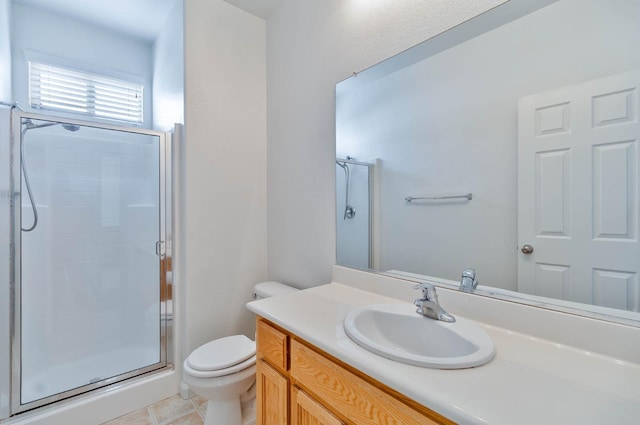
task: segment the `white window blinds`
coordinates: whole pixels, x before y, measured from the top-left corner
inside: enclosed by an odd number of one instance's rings
[[[31,107],[76,113],[96,117],[138,123],[143,123],[143,86],[136,83],[104,77],[97,75],[33,62],[29,62],[29,69],[30,78],[29,83]]]

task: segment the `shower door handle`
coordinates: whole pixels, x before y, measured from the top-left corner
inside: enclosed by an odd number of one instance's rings
[[[163,257],[164,253],[162,251],[162,246],[164,243],[164,241],[160,241],[162,240],[156,242],[155,247],[156,255],[160,257]]]

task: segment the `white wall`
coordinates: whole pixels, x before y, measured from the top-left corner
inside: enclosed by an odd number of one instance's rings
[[[11,53],[10,38],[11,26],[10,22],[11,10],[11,4],[10,0],[0,0],[0,102],[11,103],[12,101],[12,94],[11,61]]]
[[[60,65],[83,67],[85,71],[101,73],[117,78],[138,77],[145,83],[145,127],[150,127],[152,118],[151,88],[152,74],[152,47],[150,43],[129,37],[88,24],[17,3],[12,6],[12,18],[13,96],[23,109],[28,109],[28,66],[24,56],[24,50],[30,50],[53,57],[61,61]],[[56,111],[55,115],[65,115]]]
[[[183,21],[184,17],[182,0],[176,0],[168,15],[160,33],[153,44],[153,128],[162,131],[168,131],[172,129],[175,123],[184,123],[184,28]]]
[[[390,0],[314,0],[302,1],[288,0],[269,18],[267,26],[268,78],[268,232],[269,278],[302,286],[311,286],[331,281],[331,266],[335,261],[335,133],[335,84],[355,71],[359,71],[466,20],[503,2],[503,0],[433,0],[405,0],[401,2]]]
[[[197,346],[215,338],[235,333],[245,333],[253,338],[254,318],[243,305],[250,300],[253,284],[266,279],[266,119],[265,22],[221,0],[202,1],[185,0],[185,110],[184,203],[183,207],[185,248],[181,272],[184,313],[182,329],[185,343],[185,354]]]
[[[637,49],[623,47],[630,41],[640,39],[640,27],[637,22],[640,11],[636,2],[616,2],[615,6],[605,1],[564,0],[390,75],[349,91],[341,91],[338,106],[338,156],[382,157],[381,244],[381,270],[396,269],[456,280],[464,268],[475,267],[483,284],[516,290],[517,276],[517,104],[520,97],[640,67],[640,54]],[[406,204],[403,197],[462,193],[473,192],[472,202],[419,203]]]

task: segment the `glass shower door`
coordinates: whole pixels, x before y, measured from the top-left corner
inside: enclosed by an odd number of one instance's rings
[[[13,408],[20,411],[121,380],[166,365],[166,352],[161,346],[165,315],[161,315],[161,258],[159,250],[164,233],[162,168],[164,139],[161,133],[67,124],[22,117],[21,130],[20,200],[14,228],[19,261],[16,271],[16,326],[20,340],[14,347],[14,385],[19,386],[19,406]]]

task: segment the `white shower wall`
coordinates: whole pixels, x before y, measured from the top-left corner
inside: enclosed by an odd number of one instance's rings
[[[136,136],[136,140],[144,139],[149,144],[125,142],[130,135],[120,134],[121,141],[85,136],[86,128],[72,134],[55,126],[27,131],[25,138],[25,156],[39,217],[38,226],[31,232],[22,232],[22,343],[23,395],[27,400],[39,398],[47,391],[63,390],[64,382],[55,382],[51,375],[68,376],[67,370],[80,373],[76,379],[64,380],[71,386],[86,384],[92,379],[103,379],[108,376],[87,376],[91,369],[121,373],[160,361],[159,342],[159,259],[154,253],[159,231],[158,202],[158,143],[151,143],[151,136]],[[22,228],[29,228],[33,220],[31,208],[23,186],[22,211]],[[81,377],[83,367],[88,368]]]

